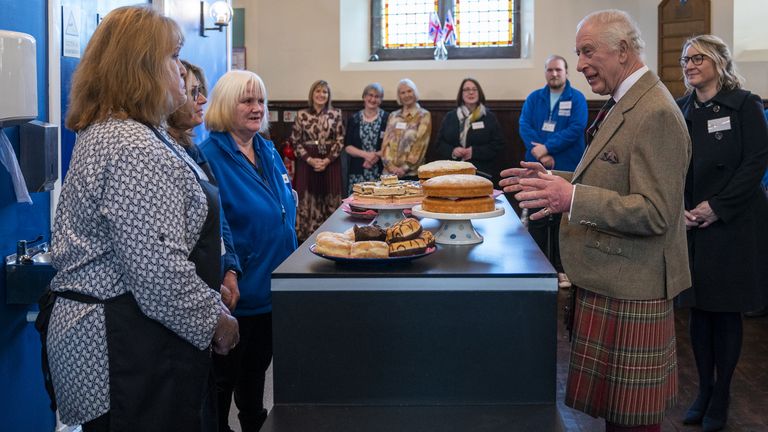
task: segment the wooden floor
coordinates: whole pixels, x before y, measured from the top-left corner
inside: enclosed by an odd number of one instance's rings
[[[768,317],[744,318],[744,342],[741,358],[732,383],[732,399],[728,424],[723,432],[768,432]],[[689,404],[694,400],[697,393],[697,382],[696,371],[687,330],[688,313],[684,308],[676,311],[676,327],[680,388],[677,406],[668,411],[662,427],[663,432],[691,431],[701,431],[700,426],[684,426],[681,420]],[[560,309],[560,316],[558,328],[557,395],[558,410],[567,431],[599,432],[604,430],[604,422],[567,407],[563,403],[568,367],[569,345],[566,332],[562,322],[562,306]],[[565,300],[565,291],[561,290],[558,300],[561,306]]]
[[[768,432],[768,317],[744,319],[744,344],[740,361],[733,380],[732,391],[732,400],[728,425],[724,432]],[[681,420],[688,406],[695,398],[697,387],[696,372],[687,331],[688,310],[676,310],[676,331],[677,335],[680,391],[677,406],[669,410],[662,428],[664,432],[691,432],[702,431],[699,426],[684,426]],[[604,430],[603,421],[566,407],[563,402],[568,367],[569,345],[566,332],[562,323],[562,306],[566,293],[561,290],[559,297],[558,345],[557,360],[557,407],[566,431],[571,432],[600,432]],[[272,377],[271,368],[268,372],[265,393],[265,407],[272,409]],[[233,402],[230,417],[230,424],[236,432],[240,431]]]

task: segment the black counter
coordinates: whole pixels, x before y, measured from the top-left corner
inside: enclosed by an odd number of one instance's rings
[[[432,255],[400,265],[346,266],[316,256],[307,249],[315,242],[314,235],[273,272],[274,392],[275,408],[263,430],[287,431],[311,417],[333,416],[351,411],[347,422],[330,421],[328,430],[383,430],[361,427],[377,417],[395,416],[390,425],[413,424],[413,429],[398,426],[398,430],[422,430],[427,418],[446,406],[456,407],[456,414],[471,419],[486,412],[507,417],[495,430],[507,430],[526,408],[513,408],[520,405],[536,405],[544,430],[560,430],[554,409],[555,393],[557,275],[504,198],[500,198],[507,214],[499,217],[472,221],[485,240],[481,244],[466,246],[442,246]],[[358,222],[338,209],[318,230],[342,232]],[[421,225],[435,232],[441,222],[424,218]]]

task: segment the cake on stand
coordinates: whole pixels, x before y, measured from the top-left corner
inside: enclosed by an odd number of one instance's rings
[[[424,211],[421,205],[413,206],[412,214],[421,217],[431,218],[442,221],[440,228],[434,234],[436,243],[450,245],[469,245],[483,242],[483,238],[474,228],[472,224],[472,219],[481,219],[497,217],[503,215],[505,212],[503,207],[496,207],[493,211],[478,213],[439,213]]]

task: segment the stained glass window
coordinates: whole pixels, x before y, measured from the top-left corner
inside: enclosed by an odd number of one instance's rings
[[[457,41],[457,46],[463,47],[476,46],[512,46],[514,25],[513,0],[455,0],[455,10]]]
[[[448,47],[449,59],[464,58],[520,58],[519,29],[519,0],[372,0],[371,27],[371,60],[431,59],[435,44],[429,36],[430,17],[435,13],[441,26],[445,26],[446,20],[450,16],[454,18],[455,45]]]
[[[438,0],[383,0],[383,15],[384,19],[383,32],[384,42],[383,47],[387,49],[400,48],[426,47],[431,44],[428,39],[428,30],[430,15],[438,10]]]

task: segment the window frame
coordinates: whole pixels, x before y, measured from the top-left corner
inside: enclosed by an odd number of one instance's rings
[[[371,42],[369,61],[427,60],[434,60],[435,45],[421,48],[383,48],[382,34],[381,29],[383,24],[382,9],[382,2],[387,0],[371,0],[370,38]],[[448,59],[521,59],[521,0],[513,0],[513,44],[509,46],[458,47],[454,46],[447,46]],[[449,10],[455,17],[453,0],[438,0],[438,15],[442,25]]]

